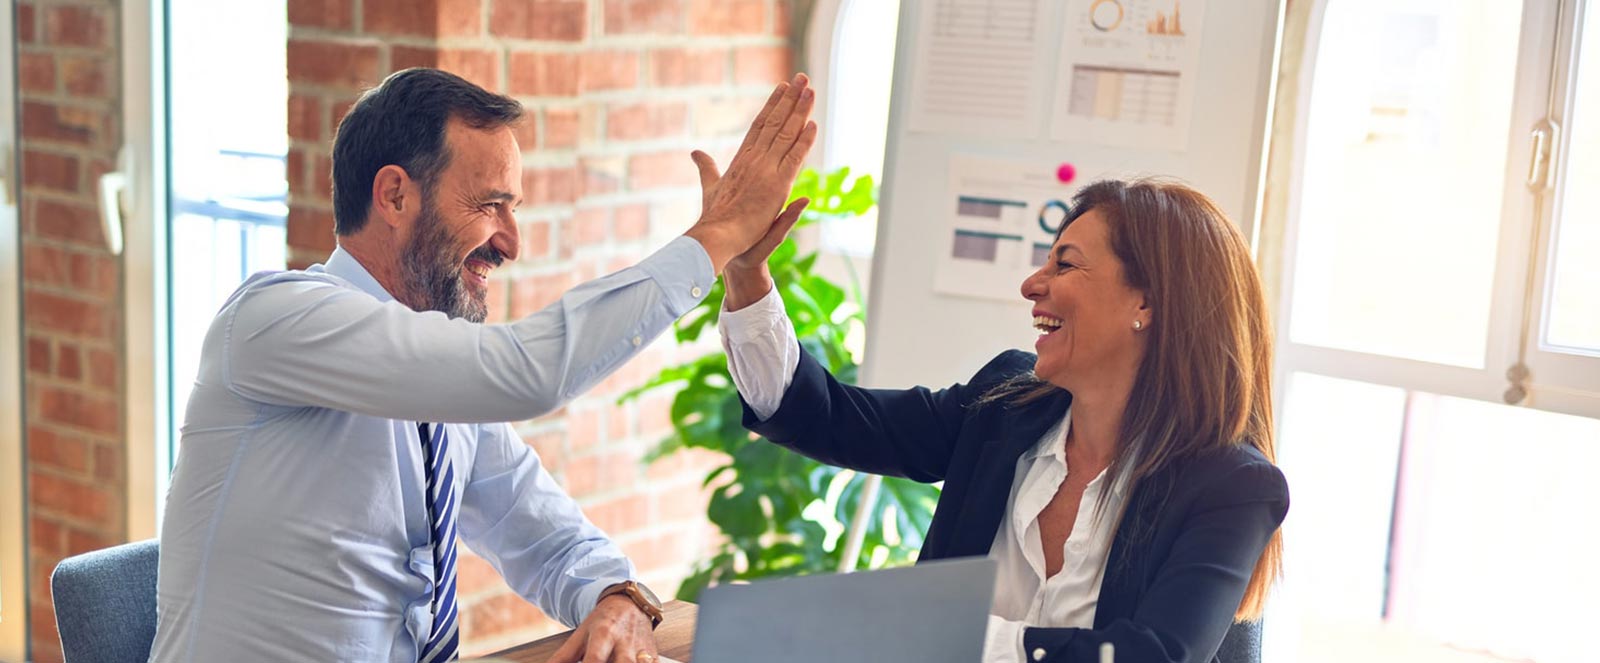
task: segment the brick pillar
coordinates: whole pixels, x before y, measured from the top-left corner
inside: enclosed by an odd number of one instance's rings
[[[522,101],[530,112],[518,136],[524,155],[526,200],[520,213],[523,259],[500,269],[490,291],[491,321],[519,317],[549,303],[572,285],[633,263],[687,228],[698,213],[697,177],[687,152],[707,148],[724,163],[772,86],[790,73],[789,0],[289,0],[289,260],[294,267],[322,261],[333,247],[329,157],[334,128],[357,94],[397,68],[438,66]],[[614,399],[664,366],[693,356],[673,346],[670,334],[600,387],[552,416],[518,424],[518,429],[598,525],[619,541],[652,585],[669,596],[711,540],[699,483],[713,458],[685,455],[646,468],[639,459],[668,432],[667,394],[619,407]],[[481,559],[466,555],[459,570],[465,654],[491,651],[560,628],[514,594]]]
[[[49,574],[63,557],[121,542],[125,538],[124,503],[126,491],[121,395],[122,309],[119,261],[108,252],[97,212],[96,182],[100,174],[111,169],[120,139],[119,59],[116,40],[117,4],[103,0],[36,0],[18,3],[16,16],[19,47],[18,78],[21,123],[23,308],[26,342],[26,396],[31,642],[34,661],[59,661],[61,657],[49,589]]]

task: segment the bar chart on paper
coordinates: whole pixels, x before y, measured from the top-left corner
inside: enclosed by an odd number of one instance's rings
[[[1063,19],[1061,59],[1053,133],[1056,139],[1073,139],[1127,147],[1182,149],[1186,144],[1204,5],[1204,0],[1071,0]]]

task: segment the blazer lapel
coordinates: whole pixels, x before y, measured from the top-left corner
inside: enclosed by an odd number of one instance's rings
[[[950,557],[988,555],[1006,509],[1020,456],[1035,445],[1046,431],[1062,419],[1071,400],[1071,395],[1064,392],[1024,406],[999,408],[985,415],[995,430],[996,439],[986,444],[974,472],[955,532]]]

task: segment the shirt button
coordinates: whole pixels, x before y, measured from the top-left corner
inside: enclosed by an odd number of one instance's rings
[[[1032,652],[1032,659],[1035,661],[1042,661],[1046,656],[1046,651],[1042,648],[1035,648]]]
[[[696,298],[701,297],[703,292],[701,288],[697,286],[692,287],[690,292],[691,296]]]
[[[631,340],[633,347],[639,347],[642,343],[642,336],[635,335]]]

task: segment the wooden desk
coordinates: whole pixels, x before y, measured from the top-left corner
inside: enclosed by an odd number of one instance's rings
[[[682,601],[671,601],[664,605],[664,621],[655,633],[660,655],[687,663],[691,661],[693,639],[697,614],[697,605]],[[494,653],[493,657],[516,663],[545,663],[572,634],[568,631]]]

